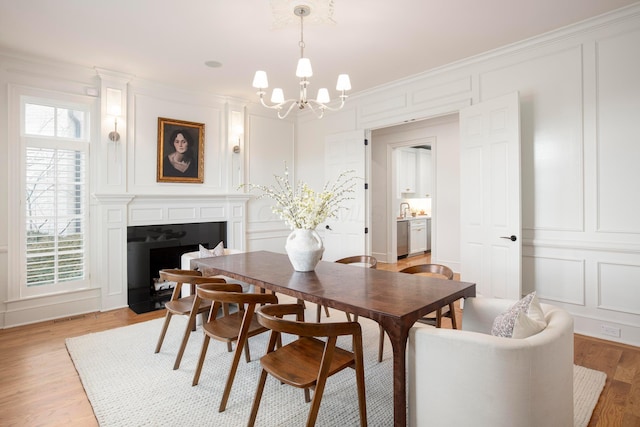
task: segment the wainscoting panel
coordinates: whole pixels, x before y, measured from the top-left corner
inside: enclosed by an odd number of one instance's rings
[[[640,313],[640,265],[610,263],[608,262],[598,262],[598,308],[639,315]]]
[[[435,85],[431,82],[428,86],[421,87],[417,85],[414,88],[411,99],[413,105],[430,104],[441,104],[451,102],[452,98],[468,98],[471,91],[471,77],[467,75],[461,78],[448,82]]]
[[[585,260],[577,259],[524,255],[522,269],[523,275],[523,293],[528,293],[535,290],[539,298],[549,301],[550,303],[557,302],[567,303],[581,306],[585,306]]]
[[[640,113],[640,102],[637,96],[628,98],[626,94],[640,94],[640,57],[637,53],[640,45],[640,29],[600,40],[596,46],[597,97],[598,101],[597,110],[597,163],[598,231],[609,232],[640,233],[640,223],[637,212],[640,207],[640,168],[636,165],[640,155],[640,147],[637,136]],[[634,129],[635,137],[629,135],[629,129]]]
[[[379,99],[368,103],[362,106],[360,112],[360,120],[364,123],[375,120],[380,117],[386,117],[391,114],[392,115],[397,114],[397,111],[406,109],[408,105],[407,94],[403,93],[392,97],[382,97]]]

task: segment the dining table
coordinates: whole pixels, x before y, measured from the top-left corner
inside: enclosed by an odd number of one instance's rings
[[[407,422],[406,367],[406,346],[410,329],[418,319],[462,298],[475,297],[476,284],[413,274],[409,274],[325,261],[320,261],[313,272],[298,272],[294,270],[286,254],[264,251],[253,251],[230,255],[195,259],[191,260],[191,268],[199,270],[204,276],[224,275],[253,285],[262,289],[284,294],[295,298],[372,319],[380,324],[391,341],[393,358],[394,426],[405,426]]]

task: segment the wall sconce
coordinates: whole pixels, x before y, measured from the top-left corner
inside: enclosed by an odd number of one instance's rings
[[[241,123],[241,117],[239,113],[233,111],[232,116],[232,120],[233,124],[232,129],[233,140],[235,144],[232,149],[234,153],[238,154],[241,150],[241,142],[242,136],[244,132],[244,129]]]
[[[116,142],[120,140],[120,136],[117,130],[117,121],[119,114],[111,114],[115,117],[113,117],[114,121],[114,130],[110,132],[108,136],[111,141]]]
[[[108,88],[106,93],[107,113],[107,117],[113,118],[114,128],[108,135],[109,140],[116,142],[120,140],[120,136],[117,130],[117,122],[118,118],[121,114],[121,92],[120,90]]]

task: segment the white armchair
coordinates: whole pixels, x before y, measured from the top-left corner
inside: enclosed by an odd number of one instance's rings
[[[410,331],[408,355],[409,417],[411,426],[517,426],[522,427],[553,426],[564,427],[573,425],[573,318],[565,311],[552,305],[541,304],[547,325],[544,330],[528,338],[518,339],[490,336],[493,319],[512,305],[515,301],[486,298],[470,298],[465,300],[461,330],[426,328],[414,328]]]

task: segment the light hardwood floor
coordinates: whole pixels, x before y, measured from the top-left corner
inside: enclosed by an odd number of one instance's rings
[[[92,409],[65,346],[65,338],[82,335],[145,321],[164,316],[164,310],[138,315],[126,308],[102,313],[95,313],[9,329],[0,330],[0,426],[93,426],[97,425]],[[617,426],[640,427],[640,348],[618,344],[607,341],[575,335],[575,363],[586,367],[604,371],[607,375],[606,385],[592,417],[589,427]],[[428,255],[400,260],[399,264],[379,264],[380,269],[395,270],[428,261]],[[450,327],[450,319],[443,319],[444,327]],[[461,318],[459,308],[456,315]]]

